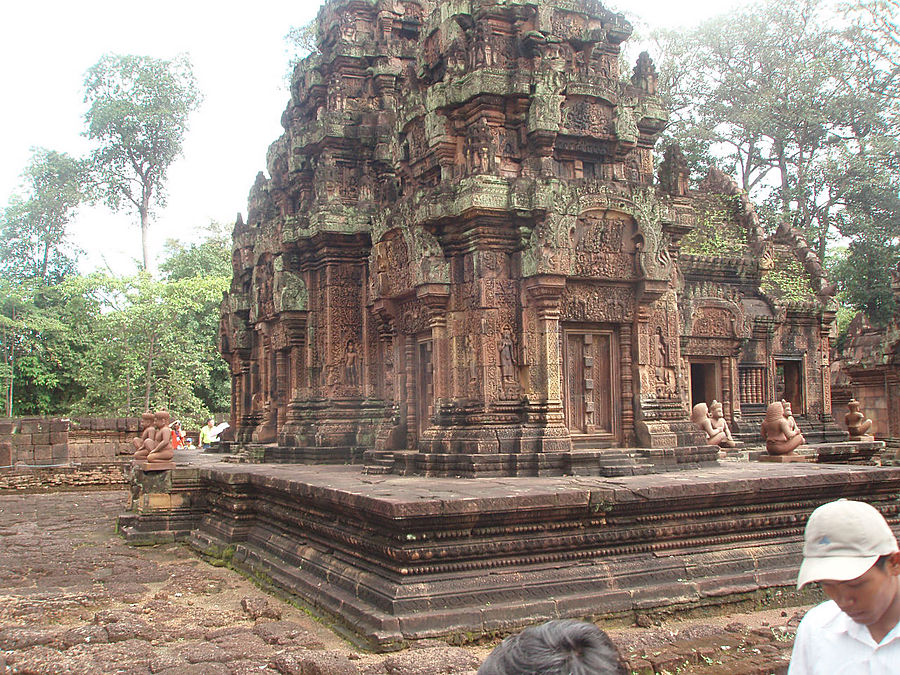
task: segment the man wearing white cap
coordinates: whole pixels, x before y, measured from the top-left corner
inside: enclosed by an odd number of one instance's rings
[[[798,627],[788,675],[827,674],[851,675],[856,674],[879,675],[900,672],[900,554],[896,538],[882,515],[870,504],[842,499],[822,505],[811,514],[806,527],[802,564],[798,576],[797,589],[816,581],[830,600],[813,608],[806,614]]]

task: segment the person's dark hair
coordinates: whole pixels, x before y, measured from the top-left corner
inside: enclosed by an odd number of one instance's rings
[[[879,557],[875,564],[875,566],[879,567],[883,571],[885,569],[888,561],[893,554],[887,554]]]
[[[573,620],[553,620],[539,626],[532,626],[517,634],[507,638],[493,650],[478,670],[476,675],[628,675],[615,647],[607,635],[594,624]]]

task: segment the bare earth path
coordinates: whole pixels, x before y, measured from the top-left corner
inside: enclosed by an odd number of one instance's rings
[[[430,640],[399,653],[378,655],[360,651],[304,611],[270,596],[233,571],[208,565],[181,545],[132,548],[115,535],[115,517],[126,508],[125,491],[0,495],[0,673],[90,673],[240,675],[253,673],[293,675],[472,675],[493,645],[458,647]],[[801,613],[793,608],[679,622],[640,621],[646,626],[608,629],[635,672],[744,674],[785,672],[793,630]]]

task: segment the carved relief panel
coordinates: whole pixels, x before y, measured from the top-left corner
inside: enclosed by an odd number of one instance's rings
[[[573,274],[577,276],[611,279],[619,281],[635,279],[634,240],[634,227],[632,218],[623,214],[602,214],[595,212],[580,216],[569,234],[571,247],[574,252]]]
[[[583,135],[593,137],[608,135],[613,115],[613,110],[612,106],[604,102],[580,98],[568,98],[562,105],[560,131],[572,135]]]
[[[387,233],[382,240],[372,247],[371,262],[374,289],[377,297],[385,298],[398,296],[411,290],[412,286],[410,271],[408,247],[399,229]]]

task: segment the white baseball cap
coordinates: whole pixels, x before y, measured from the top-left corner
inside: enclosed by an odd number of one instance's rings
[[[848,581],[861,576],[876,563],[879,557],[898,551],[897,540],[884,518],[879,511],[867,503],[841,499],[820,506],[810,515],[805,529],[803,553],[804,558],[799,571],[797,585],[798,590],[809,582],[825,580]]]

